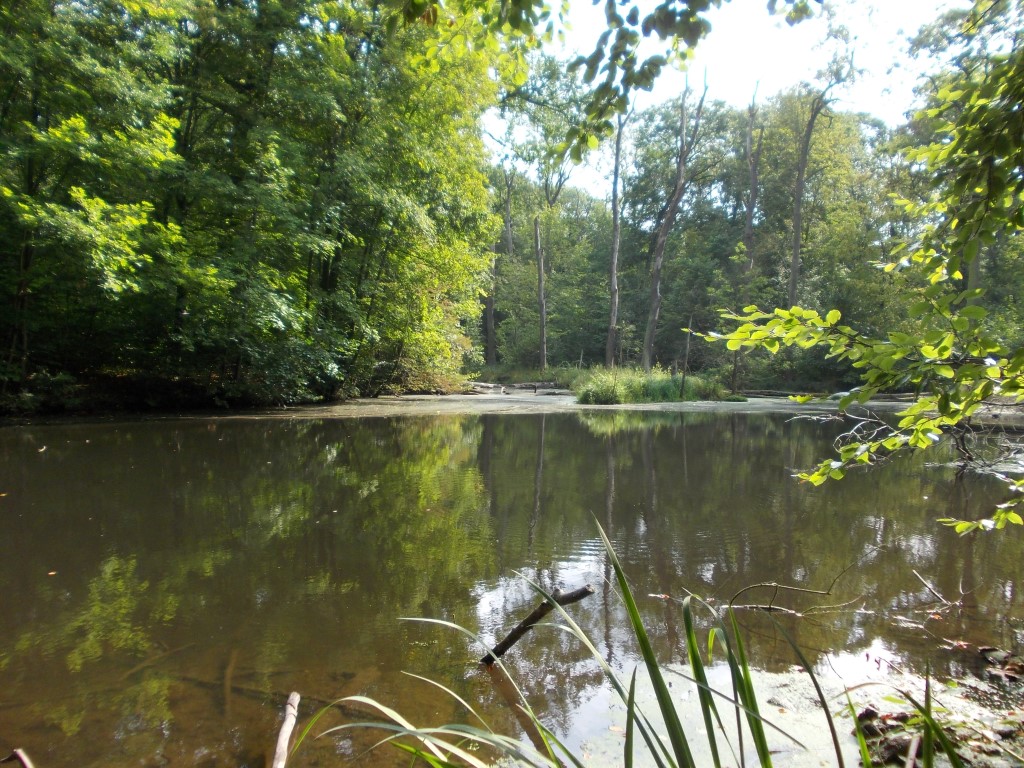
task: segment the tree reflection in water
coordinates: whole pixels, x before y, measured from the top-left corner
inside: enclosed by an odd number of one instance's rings
[[[892,662],[954,676],[968,671],[963,658],[936,650],[936,637],[1010,645],[1008,622],[1021,615],[1018,575],[1022,544],[1014,534],[959,538],[933,520],[984,514],[999,489],[985,480],[908,459],[816,490],[796,483],[791,471],[812,465],[842,426],[767,415],[604,411],[570,414],[352,419],[207,419],[0,429],[0,459],[8,470],[0,506],[6,533],[0,541],[0,580],[7,619],[0,631],[0,702],[5,734],[46,765],[125,765],[158,756],[183,763],[254,764],[271,748],[283,693],[300,690],[307,705],[360,692],[396,704],[412,719],[436,722],[467,717],[450,699],[400,674],[403,669],[437,679],[491,714],[496,725],[516,729],[513,714],[472,664],[482,650],[438,627],[399,621],[402,616],[446,618],[493,640],[537,602],[524,578],[554,589],[593,583],[598,594],[571,609],[611,665],[627,669],[637,660],[623,611],[608,580],[608,561],[596,535],[595,518],[608,530],[638,595],[682,596],[688,590],[721,603],[752,582],[777,582],[824,590],[842,573],[829,597],[789,594],[784,604],[807,615],[786,625],[821,667],[849,667],[851,658],[884,651]],[[537,627],[508,658],[543,721],[573,744],[586,740],[604,684],[597,666],[568,635]],[[642,607],[662,659],[682,661],[679,606],[672,600],[645,598]],[[766,616],[745,612],[755,663],[766,669],[786,668],[794,659]],[[307,746],[333,756],[359,753],[362,735]],[[913,571],[962,607],[933,615],[920,609],[936,601]],[[824,603],[844,607],[814,613]]]

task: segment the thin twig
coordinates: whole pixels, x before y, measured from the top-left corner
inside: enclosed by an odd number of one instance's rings
[[[780,584],[775,582],[762,582],[749,585],[735,593],[729,601],[729,606],[732,607],[739,596],[748,591],[758,588],[770,588],[774,589],[773,600],[780,590],[821,595],[829,595],[828,591],[817,590],[789,585]]]
[[[742,604],[738,605],[730,605],[733,610],[756,610],[773,613],[782,613],[798,617],[802,617],[804,615],[794,610],[770,604]]]
[[[839,604],[816,606],[812,606],[803,612],[808,615],[815,614],[820,614],[828,612],[839,612],[840,609],[846,608],[864,599],[863,594],[850,600]]]
[[[915,570],[912,570],[913,574],[917,577],[930,593],[947,606],[955,605],[949,601],[942,595],[926,580]]]

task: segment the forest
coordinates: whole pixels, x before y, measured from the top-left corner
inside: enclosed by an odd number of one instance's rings
[[[572,62],[553,58],[542,49],[545,14],[535,2],[507,2],[497,20],[487,2],[389,5],[371,0],[2,0],[0,21],[0,408],[9,413],[72,408],[270,405],[414,391],[451,391],[482,371],[628,365],[699,371],[733,389],[848,390],[870,369],[869,389],[919,388],[933,379],[964,387],[982,380],[969,364],[985,357],[989,383],[1012,379],[1022,335],[1020,209],[1020,21],[1015,3],[984,0],[927,22],[912,40],[911,51],[942,63],[918,88],[926,107],[898,127],[837,108],[836,93],[857,74],[853,49],[835,23],[836,54],[829,68],[797,87],[732,108],[695,82],[662,103],[640,110],[631,98],[671,62],[657,56],[640,63],[632,44],[651,33],[677,43],[696,43],[704,1],[665,2],[648,18],[609,1],[608,32],[593,55]],[[608,159],[605,187],[575,185],[576,160],[602,151]],[[833,333],[841,316],[846,339],[882,339],[887,349],[850,351]],[[930,368],[896,376],[909,350],[931,349]],[[968,336],[981,328],[991,353],[975,353]],[[810,6],[791,0],[784,7],[797,16]],[[775,316],[754,308],[798,308]],[[708,345],[697,334],[729,341]]]

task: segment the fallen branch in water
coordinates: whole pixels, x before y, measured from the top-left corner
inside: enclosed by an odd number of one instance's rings
[[[338,710],[346,716],[355,719],[366,720],[368,716],[364,710],[350,706],[336,699],[332,700],[306,694],[304,698],[307,701]],[[281,699],[288,695],[282,691],[259,688],[232,683],[230,687],[233,693],[252,699],[264,702],[269,698]],[[201,687],[212,691],[223,690],[223,681],[212,681],[189,675],[176,675],[177,680]]]
[[[277,741],[275,753],[272,764],[272,768],[285,768],[289,745],[292,732],[296,723],[300,698],[300,693],[292,692],[289,696],[285,708],[285,717]]]
[[[195,645],[195,643],[189,643],[184,645],[165,651],[150,657],[141,662],[122,674],[120,681],[124,681],[128,679],[138,672],[155,665],[159,662],[170,656],[178,653]]]
[[[587,585],[581,588],[565,593],[556,590],[552,595],[554,603],[546,599],[510,632],[502,641],[480,659],[480,663],[489,666],[502,656],[524,635],[535,625],[541,621],[553,608],[555,603],[564,606],[577,602],[594,593],[593,586]]]

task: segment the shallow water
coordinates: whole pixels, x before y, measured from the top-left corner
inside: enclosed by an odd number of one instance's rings
[[[460,705],[403,671],[447,684],[500,727],[515,731],[514,719],[489,678],[474,667],[483,650],[452,629],[401,618],[424,617],[458,622],[493,643],[537,604],[526,578],[552,589],[593,584],[596,594],[569,609],[613,667],[629,670],[637,660],[594,520],[610,532],[665,663],[685,662],[679,598],[692,591],[720,606],[749,585],[775,582],[830,594],[754,588],[737,602],[782,605],[806,616],[781,619],[823,673],[851,683],[882,668],[930,669],[940,677],[978,671],[974,655],[943,651],[944,639],[1008,647],[1021,615],[1020,570],[1024,547],[1019,532],[959,538],[934,519],[986,514],[1000,487],[982,476],[955,482],[951,469],[911,458],[817,489],[798,484],[790,475],[825,455],[843,424],[792,418],[791,414],[601,412],[333,418],[315,418],[193,419],[0,428],[0,600],[0,752],[22,746],[40,766],[268,765],[287,692],[303,693],[300,728],[325,703],[354,693],[376,697],[421,725],[468,719]],[[599,668],[578,643],[564,633],[541,628],[528,635],[508,656],[510,666],[544,723],[579,749],[618,727]],[[768,616],[746,611],[753,660],[762,670],[785,672],[796,660]],[[375,741],[366,731],[341,731],[305,744],[288,765],[337,765]],[[319,724],[328,727],[359,719],[356,712],[331,712]],[[404,762],[390,752],[375,752],[365,763]],[[943,606],[922,579],[952,604]]]

